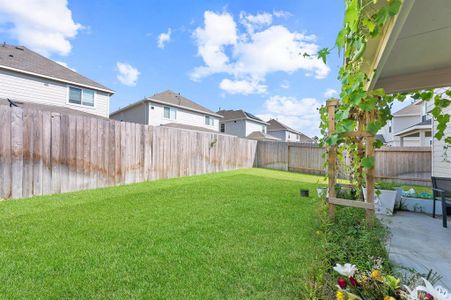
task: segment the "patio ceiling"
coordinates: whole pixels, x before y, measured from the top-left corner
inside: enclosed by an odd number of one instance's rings
[[[367,50],[364,57],[368,63],[362,69],[372,76],[368,89],[384,88],[386,92],[404,92],[413,90],[451,86],[451,0],[435,0],[431,1],[417,0],[404,0],[400,13],[386,27],[384,33],[377,39],[369,41]],[[377,70],[373,74],[372,70]]]

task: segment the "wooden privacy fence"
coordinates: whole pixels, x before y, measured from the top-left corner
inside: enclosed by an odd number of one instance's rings
[[[431,185],[431,181],[432,155],[430,147],[387,147],[375,150],[375,179],[379,181],[385,181],[403,184]],[[324,175],[326,171],[324,167],[324,158],[325,149],[314,144],[290,143],[263,141],[259,141],[257,145],[256,162],[255,166],[258,167],[291,171],[311,174]],[[346,166],[339,163],[338,173],[338,177],[346,179],[348,175]],[[345,164],[350,161],[346,160]]]
[[[215,172],[240,168],[249,168],[253,166],[256,146],[256,141],[248,140],[226,135],[162,127],[156,127],[91,117],[61,114],[0,106],[0,198],[17,198],[89,189],[150,180]]]

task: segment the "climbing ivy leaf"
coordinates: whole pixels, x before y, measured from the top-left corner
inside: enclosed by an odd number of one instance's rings
[[[362,165],[363,167],[368,169],[374,167],[375,163],[375,158],[373,157],[366,157],[362,159]]]
[[[326,144],[329,145],[336,145],[338,141],[338,135],[336,134],[334,134],[330,136],[326,139]]]
[[[329,49],[328,48],[324,48],[320,50],[319,50],[317,54],[317,57],[321,59],[324,63],[325,65],[326,63],[327,57],[330,53]]]
[[[359,0],[351,0],[347,2],[348,5],[345,12],[345,23],[348,23],[352,31],[357,31],[358,29],[359,9]]]
[[[374,135],[378,132],[381,127],[379,122],[375,121],[371,122],[367,125],[367,132]]]

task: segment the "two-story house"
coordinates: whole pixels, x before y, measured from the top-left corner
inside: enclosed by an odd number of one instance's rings
[[[267,128],[267,132],[273,136],[283,141],[288,142],[311,143],[315,142],[311,138],[300,132],[291,128],[279,121],[275,119],[270,119],[267,123],[269,124]]]
[[[234,135],[239,137],[260,140],[277,141],[279,139],[267,133],[267,129],[268,123],[250,113],[246,112],[243,110],[221,110],[216,113],[223,117],[220,121],[220,131],[227,134]]]
[[[431,146],[432,140],[432,124],[430,116],[428,114],[426,107],[426,103],[422,101],[415,101],[415,102],[395,112],[391,121],[379,131],[379,135],[382,136],[387,146],[413,147],[418,146]]]
[[[181,95],[169,90],[165,91],[146,98],[140,101],[133,103],[110,114],[110,118],[115,120],[131,122],[155,126],[163,126],[172,127],[195,130],[219,132],[219,120],[221,116],[208,109]]]
[[[40,107],[46,110],[52,110],[53,106],[56,111],[63,110],[68,111],[73,110],[108,118],[110,96],[113,95],[114,91],[90,79],[85,77],[70,69],[37,53],[32,51],[26,47],[3,44],[0,47],[0,99],[3,104],[8,99],[17,105],[22,106],[33,105],[33,107]]]

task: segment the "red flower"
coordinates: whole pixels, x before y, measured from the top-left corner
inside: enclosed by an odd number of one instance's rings
[[[340,277],[339,279],[338,277],[338,282],[337,280],[339,286],[341,289],[345,289],[347,285],[347,283],[345,279]]]
[[[425,297],[425,299],[432,300],[434,300],[434,297],[429,293],[427,293]]]
[[[353,277],[351,277],[353,276],[349,277],[349,280],[352,285],[352,286],[356,287],[358,283],[357,284],[357,280]]]

